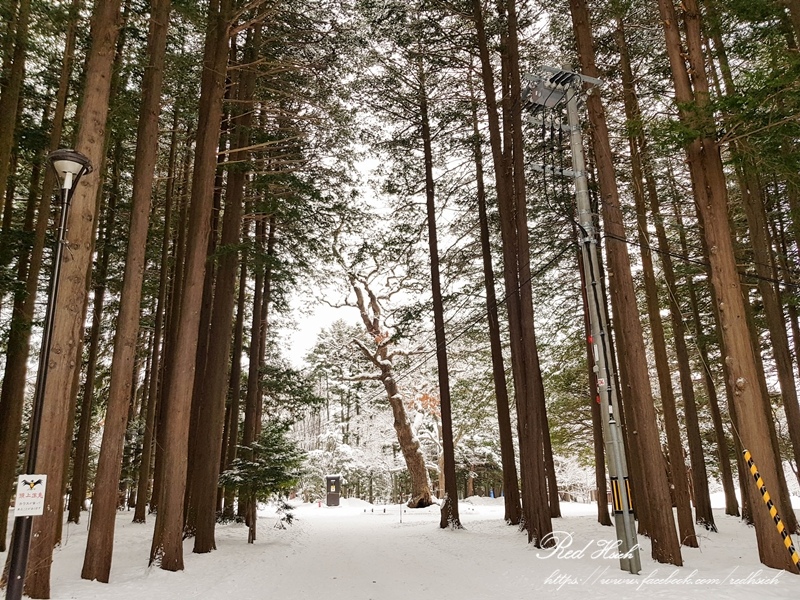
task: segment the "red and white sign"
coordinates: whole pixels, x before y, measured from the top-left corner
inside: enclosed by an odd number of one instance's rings
[[[15,517],[26,516],[38,516],[44,514],[44,506],[47,475],[24,474],[18,477],[17,489],[15,499]]]

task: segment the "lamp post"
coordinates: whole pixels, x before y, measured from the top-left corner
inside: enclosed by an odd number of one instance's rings
[[[39,361],[25,463],[25,474],[33,474],[35,471],[45,389],[47,379],[56,305],[68,214],[73,194],[81,177],[92,171],[92,166],[88,158],[77,151],[66,149],[53,151],[48,157],[48,161],[56,173],[60,184],[61,209],[56,241]],[[10,556],[6,600],[19,600],[22,596],[32,529],[32,516],[15,516]]]

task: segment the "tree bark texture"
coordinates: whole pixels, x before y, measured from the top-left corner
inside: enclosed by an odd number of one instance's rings
[[[541,380],[532,327],[527,332],[523,325],[527,315],[532,323],[532,303],[529,311],[523,309],[523,281],[519,263],[527,263],[529,258],[520,255],[520,244],[527,248],[527,222],[524,229],[525,240],[521,241],[518,225],[527,218],[516,214],[520,208],[526,213],[524,195],[514,198],[513,162],[512,107],[510,100],[510,59],[508,47],[503,52],[502,88],[508,91],[503,97],[503,139],[501,133],[494,79],[481,3],[475,0],[472,5],[479,45],[484,94],[486,101],[500,220],[504,265],[504,279],[508,312],[512,366],[518,421],[520,443],[520,469],[523,482],[522,493],[523,523],[528,535],[529,542],[535,542],[537,546],[546,543],[552,530],[545,480],[542,413],[537,414],[537,377]],[[530,281],[526,283],[525,297],[529,299]],[[516,10],[513,3],[508,10]],[[521,144],[516,147],[521,152]]]
[[[47,229],[50,215],[51,198],[57,178],[52,169],[46,168],[44,172],[42,194],[40,199],[34,232],[34,240],[27,269],[23,269],[24,291],[15,296],[8,341],[5,369],[0,397],[0,421],[3,425],[4,435],[0,436],[0,489],[10,490],[16,470],[24,403],[28,359],[30,350],[30,337]],[[59,145],[62,133],[70,74],[72,69],[77,23],[77,9],[81,0],[73,0],[71,7],[71,17],[66,34],[64,55],[50,133],[49,147],[55,148]],[[4,551],[8,518],[9,502],[0,500],[0,551]]]
[[[773,257],[769,238],[763,197],[761,189],[752,173],[752,165],[742,165],[746,172],[743,193],[743,203],[748,224],[753,255],[753,260],[758,278],[758,287],[763,303],[763,307],[770,336],[773,356],[781,391],[781,398],[785,414],[795,465],[800,465],[800,408],[794,376],[794,370],[786,327],[785,317],[777,290],[772,284],[773,276]]]
[[[188,204],[190,184],[190,167],[192,160],[191,144],[192,132],[187,130],[186,146],[183,158],[180,192],[177,196],[179,202],[177,228],[174,238],[172,251],[174,258],[168,279],[173,283],[169,290],[166,304],[165,319],[166,325],[162,352],[164,357],[162,379],[158,392],[155,432],[156,444],[157,449],[163,449],[165,444],[164,424],[170,401],[169,386],[176,361],[175,357],[178,351],[174,342],[177,337],[180,305],[183,291],[185,268]],[[163,454],[160,450],[155,453],[153,483],[149,512],[157,513],[163,478],[164,467]]]
[[[206,255],[207,255],[199,320],[199,331],[195,362],[193,390],[204,388],[206,375],[205,368],[209,352],[212,309],[217,266],[215,259],[218,244],[219,216],[221,212],[222,192],[223,186],[221,168],[225,160],[224,152],[227,144],[227,119],[223,119],[219,139],[217,166],[213,188],[213,203],[211,213],[211,220]],[[195,537],[198,514],[196,503],[194,502],[195,486],[199,478],[198,452],[205,434],[203,430],[205,425],[201,419],[201,403],[199,395],[193,394],[190,418],[190,425],[188,439],[188,461],[186,479],[186,489],[184,497],[184,537]],[[229,100],[227,88],[224,100]]]
[[[506,522],[511,525],[519,525],[521,517],[520,495],[513,442],[513,434],[510,416],[509,397],[505,370],[495,287],[495,276],[492,261],[490,237],[484,180],[483,161],[479,133],[476,101],[473,97],[473,106],[472,111],[477,194],[484,276],[484,284],[486,292],[487,314],[492,360],[492,369],[497,409],[503,472],[503,492]]]
[[[771,248],[765,205],[764,191],[759,180],[757,167],[742,149],[742,143],[735,141],[730,142],[730,150],[736,162],[736,174],[742,197],[742,202],[750,233],[749,239],[753,252],[753,260],[758,278],[758,288],[763,301],[785,412],[796,465],[800,465],[800,411],[791,355],[779,287],[772,285],[774,260]],[[724,86],[724,95],[729,96],[737,93],[728,59],[726,48],[720,32],[719,18],[715,2],[707,0],[704,4],[707,14],[705,25],[714,48]],[[795,198],[792,183],[787,181],[787,195],[791,208]],[[722,95],[718,78],[714,78],[718,94]],[[791,215],[797,216],[797,211],[790,208]],[[795,0],[791,0],[797,9],[800,4]]]
[[[705,329],[701,316],[696,284],[691,275],[687,277],[683,283],[688,291],[693,323],[694,335],[698,349],[705,389],[708,396],[718,449],[718,456],[723,487],[726,499],[726,514],[739,517],[739,505],[733,482],[728,439],[723,422],[721,404],[717,393],[715,377],[711,369],[708,336],[701,334]],[[682,255],[689,255],[685,229],[676,204],[674,210],[678,227],[680,244],[679,248]],[[734,409],[727,371],[727,365],[723,362],[721,366],[724,374],[724,381],[731,422],[735,422]],[[719,328],[719,321],[715,311],[713,325],[716,339],[720,341],[720,351],[724,357],[724,346]],[[683,317],[679,306],[672,306],[676,303],[672,299],[670,304],[674,328],[678,319],[682,323]],[[657,221],[656,226],[662,248],[667,248],[663,222]],[[673,271],[665,271],[666,280],[671,289],[677,289],[678,281]],[[672,264],[665,259],[664,265]],[[743,502],[748,496],[743,495]],[[710,289],[713,297],[713,288]]]
[[[350,285],[355,294],[357,306],[366,330],[374,340],[377,348],[374,353],[358,341],[354,342],[378,370],[379,374],[375,378],[382,383],[387,394],[394,418],[393,424],[401,450],[406,463],[411,481],[412,493],[407,505],[411,508],[423,508],[433,504],[430,479],[424,457],[418,439],[411,426],[405,407],[403,397],[397,385],[394,375],[394,368],[389,351],[390,334],[383,327],[383,310],[376,296],[365,282],[359,282],[353,274],[349,274]]]
[[[660,312],[661,310],[652,254],[648,237],[647,208],[643,159],[641,146],[642,137],[635,129],[629,136],[629,145],[631,154],[632,184],[635,203],[646,301],[651,333],[652,346],[661,396],[674,498],[677,510],[679,537],[681,544],[691,547],[698,547],[691,511],[689,486],[677,410],[677,404],[672,384],[672,375],[667,352],[666,338]],[[623,23],[619,19],[615,35],[620,56],[625,111],[627,119],[640,131],[641,118]]]
[[[33,598],[49,598],[50,569],[57,525],[61,515],[60,493],[64,478],[63,459],[72,384],[80,357],[75,353],[80,346],[87,275],[91,267],[95,210],[100,174],[95,172],[81,179],[72,199],[72,206],[68,221],[69,251],[65,253],[56,317],[54,321],[53,350],[47,359],[50,364],[49,377],[45,387],[43,414],[36,466],[37,472],[48,474],[48,487],[44,515],[34,521],[25,590]],[[93,165],[101,165],[103,156],[105,133],[120,8],[120,0],[110,0],[96,6],[92,16],[91,33],[92,45],[86,66],[84,94],[78,117],[79,126],[76,141],[76,150],[87,156]]]
[[[247,273],[246,261],[242,260],[239,277],[239,285],[236,316],[229,383],[229,400],[228,423],[225,440],[226,448],[222,467],[223,471],[229,469],[237,456],[239,440],[239,422],[242,368],[241,361],[243,346],[244,315],[245,309]],[[224,489],[223,517],[230,519],[234,517],[234,509],[235,489],[228,487]]]
[[[153,0],[152,5],[148,54],[150,62],[144,74],[142,104],[139,119],[134,167],[132,209],[120,307],[115,334],[108,405],[106,413],[93,500],[93,510],[81,578],[108,582],[113,551],[114,529],[118,502],[117,489],[120,477],[124,438],[127,426],[133,389],[132,384],[140,318],[140,305],[145,264],[145,254],[154,175],[158,146],[158,124],[170,4],[170,0]]]
[[[619,365],[628,386],[624,408],[635,416],[634,429],[629,422],[629,432],[634,434],[635,443],[642,462],[643,487],[647,492],[637,501],[649,503],[647,531],[652,541],[652,557],[658,562],[682,565],[679,541],[676,534],[668,483],[661,452],[654,404],[651,391],[641,323],[639,317],[623,221],[605,115],[599,94],[593,93],[587,96],[587,107],[591,126],[601,197],[601,208],[607,240],[606,249],[608,260],[611,304],[614,314],[614,327],[617,339],[626,353],[626,360]],[[569,0],[579,57],[583,73],[594,78],[600,75],[595,62],[594,44],[588,12],[585,0]]]
[[[14,37],[14,50],[8,79],[0,97],[0,214],[2,214],[6,197],[6,188],[9,177],[13,173],[10,169],[14,136],[19,104],[25,72],[28,41],[28,33],[31,10],[31,0],[19,0],[16,18],[16,29]]]
[[[433,173],[433,156],[429,116],[425,69],[422,54],[419,55],[417,68],[421,132],[423,146],[428,234],[436,347],[437,368],[441,414],[443,453],[443,462],[445,481],[445,496],[441,508],[440,528],[461,529],[458,508],[458,497],[456,476],[449,374],[443,303],[441,287],[435,201],[435,187]]]
[[[187,448],[199,323],[213,195],[217,145],[222,114],[222,105],[228,49],[231,0],[214,0],[209,7],[197,143],[191,195],[184,288],[174,345],[181,350],[176,353],[168,387],[170,397],[169,408],[164,418],[163,481],[170,484],[162,486],[150,559],[151,564],[158,561],[162,569],[174,571],[183,569],[182,541],[184,513],[184,498],[187,467]]]
[[[509,110],[512,136],[511,152],[513,203],[517,242],[517,267],[519,275],[519,284],[521,328],[528,396],[526,435],[521,436],[520,443],[530,441],[530,458],[532,463],[526,486],[533,492],[532,529],[528,530],[538,544],[549,539],[552,528],[550,517],[560,517],[558,490],[549,438],[549,429],[547,421],[544,388],[539,360],[534,323],[530,242],[528,223],[522,123],[521,84],[517,14],[515,0],[507,0],[506,5],[508,24],[507,54],[508,74],[508,96],[503,108]]]
[[[98,239],[98,244],[101,248],[99,262],[94,278],[92,321],[89,337],[89,346],[86,373],[81,401],[81,408],[78,432],[74,444],[74,453],[68,521],[74,523],[79,523],[80,517],[87,495],[90,441],[96,373],[102,318],[111,248],[110,237],[114,229],[117,195],[112,191],[102,218],[105,222]],[[118,191],[118,185],[114,184],[115,192]]]
[[[768,490],[777,486],[779,462],[770,443],[770,428],[759,387],[759,376],[748,327],[727,213],[728,203],[726,181],[721,159],[719,146],[713,137],[714,125],[712,120],[702,114],[708,110],[708,87],[701,44],[699,14],[694,0],[689,0],[684,4],[688,54],[691,65],[692,81],[684,58],[675,10],[671,0],[658,0],[675,89],[675,99],[679,107],[696,106],[694,111],[679,108],[682,121],[699,133],[687,146],[687,154],[696,196],[696,202],[708,251],[712,285],[715,290],[725,348],[725,361],[728,366],[734,404],[739,417],[734,431],[744,447],[751,452]],[[760,559],[767,566],[798,572],[785,549],[770,517],[755,487],[755,481],[746,487],[752,506]],[[774,498],[778,514],[785,514],[792,507],[784,505],[780,498]]]
[[[197,468],[195,474],[193,502],[197,512],[194,553],[203,553],[216,549],[214,533],[220,461],[222,451],[226,395],[230,360],[231,338],[231,326],[236,298],[236,278],[239,267],[239,254],[229,249],[240,242],[246,175],[244,168],[247,163],[248,154],[246,150],[238,150],[249,147],[252,116],[251,105],[255,87],[255,72],[250,68],[241,74],[238,86],[238,105],[241,111],[232,120],[234,140],[230,159],[233,164],[229,170],[220,245],[223,251],[219,259],[213,303],[210,334],[210,344],[205,371],[206,375],[202,389],[195,389],[195,397],[199,397],[199,416],[204,432],[203,441],[196,449]],[[255,61],[255,50],[260,42],[260,26],[257,26],[245,52],[245,62]]]
[[[154,446],[158,409],[160,402],[163,377],[163,342],[167,297],[167,289],[169,270],[169,252],[172,227],[172,215],[174,202],[178,144],[177,136],[179,113],[178,109],[174,108],[168,164],[167,179],[165,194],[164,225],[159,266],[159,285],[152,345],[151,374],[147,394],[147,405],[145,413],[144,434],[138,480],[137,499],[133,522],[138,523],[146,523],[146,509],[151,491],[150,483],[153,469]]]

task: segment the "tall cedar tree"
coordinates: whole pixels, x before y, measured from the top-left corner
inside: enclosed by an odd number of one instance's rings
[[[408,469],[412,487],[411,496],[407,504],[411,508],[423,508],[433,504],[430,480],[423,452],[415,432],[410,423],[400,389],[397,384],[392,352],[391,335],[384,323],[384,311],[378,298],[371,288],[368,281],[361,280],[345,266],[340,253],[334,249],[342,265],[348,273],[349,283],[356,297],[356,303],[366,330],[375,343],[375,351],[371,350],[360,340],[352,340],[366,358],[377,368],[377,374],[368,378],[380,381],[385,389],[394,419],[393,424],[401,451]]]
[[[49,375],[45,388],[40,436],[37,452],[36,471],[49,475],[44,515],[34,520],[33,533],[25,585],[25,592],[33,598],[49,598],[52,555],[62,511],[61,495],[64,478],[64,458],[73,385],[80,360],[78,353],[83,323],[87,281],[94,244],[93,235],[100,174],[96,172],[82,178],[74,194],[68,222],[69,242],[62,269],[62,276],[55,316]],[[84,91],[77,119],[79,123],[75,146],[96,166],[102,164],[107,116],[120,9],[120,0],[110,0],[95,6],[91,24],[91,47],[86,65]]]
[[[484,177],[483,159],[478,117],[478,104],[471,71],[468,76],[471,97],[476,186],[484,277],[484,284],[486,292],[487,314],[492,360],[492,370],[496,401],[500,439],[502,465],[505,517],[507,524],[518,525],[522,517],[510,412],[509,398],[503,353],[495,285],[495,277],[491,249],[491,243]]]
[[[79,523],[80,513],[84,508],[87,495],[91,433],[99,349],[111,249],[113,245],[111,241],[111,235],[114,228],[117,204],[119,197],[119,163],[121,145],[117,142],[115,146],[115,156],[112,179],[107,201],[101,211],[97,244],[100,249],[97,265],[93,272],[92,324],[90,329],[86,371],[80,403],[81,407],[78,431],[74,444],[74,454],[69,504],[68,521]]]
[[[216,497],[218,492],[219,458],[222,452],[226,393],[228,385],[228,369],[221,366],[230,364],[231,326],[236,295],[236,276],[239,269],[238,253],[232,250],[240,241],[247,163],[247,148],[250,144],[250,129],[253,117],[252,104],[255,86],[256,71],[252,68],[241,71],[238,83],[238,110],[232,121],[234,142],[231,155],[220,244],[223,251],[219,263],[214,292],[210,336],[213,342],[210,346],[205,369],[206,379],[203,389],[195,389],[195,394],[200,396],[200,421],[205,429],[204,443],[198,446],[193,498],[197,511],[194,552],[201,553],[215,549],[214,530],[216,519]],[[259,47],[261,26],[257,25],[248,37],[243,64],[252,64],[255,60],[255,49]]]
[[[158,125],[170,4],[170,0],[152,0],[148,47],[148,65],[144,73],[142,102],[140,110],[134,168],[132,210],[119,313],[115,335],[109,395],[93,497],[93,510],[81,578],[108,582],[113,551],[114,528],[118,503],[117,490],[120,477],[124,435],[127,425],[132,388],[137,337],[139,333],[140,307],[150,206],[158,144]]]
[[[533,278],[531,270],[531,255],[528,223],[527,188],[525,173],[521,78],[517,12],[515,0],[508,0],[506,4],[506,14],[508,29],[503,65],[507,70],[507,85],[504,105],[504,118],[511,126],[511,156],[506,158],[511,161],[512,184],[518,248],[519,292],[521,300],[522,333],[525,352],[525,371],[531,396],[530,431],[535,432],[531,437],[532,449],[531,457],[539,453],[536,445],[542,445],[544,474],[540,482],[534,481],[534,485],[538,485],[539,502],[547,501],[549,505],[549,517],[561,517],[559,498],[546,412],[546,402],[534,326],[533,295]],[[550,520],[534,513],[537,518],[536,528],[548,535],[551,528]]]
[[[670,463],[670,477],[678,520],[679,538],[682,544],[691,547],[698,547],[691,511],[689,485],[677,409],[677,403],[673,386],[664,328],[661,317],[658,289],[652,255],[647,237],[647,213],[644,180],[644,169],[640,135],[637,135],[640,117],[633,76],[624,28],[620,19],[615,32],[622,76],[625,112],[629,123],[634,124],[629,134],[632,186],[636,212],[647,309],[652,339],[652,345],[661,397]]]
[[[201,90],[198,129],[190,204],[184,287],[179,310],[176,335],[172,342],[178,349],[167,386],[169,396],[164,398],[162,406],[164,439],[159,507],[149,562],[159,564],[162,569],[173,571],[184,569],[182,547],[187,466],[186,459],[200,312],[202,300],[207,246],[209,235],[217,150],[221,120],[232,8],[232,0],[212,0],[209,5]]]
[[[617,30],[617,36],[625,97],[626,115],[630,123],[635,123],[635,129],[630,139],[634,182],[642,181],[640,186],[635,184],[640,242],[644,255],[649,253],[650,242],[645,234],[647,227],[646,215],[649,207],[655,224],[662,270],[667,287],[675,353],[678,364],[681,394],[683,399],[686,430],[689,446],[693,500],[695,507],[695,521],[710,530],[716,531],[711,505],[708,477],[700,429],[696,398],[693,387],[692,370],[686,339],[686,327],[679,302],[679,298],[675,291],[675,276],[662,216],[659,210],[660,202],[649,143],[644,134],[639,103],[622,21],[619,20]],[[648,300],[650,304],[650,295],[654,292],[648,292]],[[652,329],[655,337],[656,324]],[[655,347],[659,347],[659,342],[654,342]],[[656,310],[655,304],[650,311]],[[712,412],[716,410],[712,405]]]
[[[455,463],[450,386],[444,314],[439,263],[439,254],[436,222],[435,185],[433,173],[433,156],[429,115],[429,105],[424,58],[420,50],[417,60],[417,71],[421,133],[425,166],[426,209],[429,241],[431,280],[440,404],[441,412],[445,494],[441,509],[440,528],[461,528],[458,509],[458,498]]]
[[[3,211],[9,177],[13,173],[11,159],[17,121],[18,111],[25,73],[31,11],[31,0],[20,0],[17,9],[16,19],[12,21],[16,26],[14,33],[14,50],[11,62],[10,72],[0,95],[0,215]]]
[[[10,490],[16,472],[24,405],[31,332],[40,271],[42,266],[52,195],[56,181],[56,176],[52,169],[45,169],[34,233],[33,243],[28,262],[21,258],[18,267],[18,274],[21,290],[15,294],[2,387],[0,391],[0,421],[3,425],[3,434],[0,438],[0,490]],[[80,0],[73,0],[70,10],[65,42],[65,47],[49,138],[49,148],[57,148],[61,140],[67,101],[68,87],[72,68]],[[4,551],[10,502],[0,500],[0,551]]]
[[[737,414],[735,434],[743,446],[751,452],[768,489],[777,485],[780,460],[774,453],[770,438],[771,426],[761,393],[755,355],[752,347],[728,218],[727,184],[723,168],[719,144],[715,138],[715,125],[710,116],[710,100],[703,53],[699,11],[693,0],[685,2],[685,19],[688,53],[684,53],[675,8],[671,0],[658,0],[665,35],[675,94],[681,121],[697,134],[685,145],[697,206],[709,257],[712,284],[722,325],[722,336],[726,351],[724,360],[729,370],[730,385],[734,391],[733,403]],[[798,573],[775,530],[771,516],[761,502],[760,495],[752,479],[746,487],[752,507],[760,558],[765,565]],[[775,496],[773,500],[779,515],[792,509]]]
[[[632,445],[642,461],[642,489],[647,491],[637,500],[648,503],[647,531],[652,541],[652,557],[659,562],[682,565],[682,559],[672,511],[672,503],[661,449],[653,399],[650,384],[641,322],[639,316],[617,186],[605,114],[599,94],[589,94],[587,104],[601,195],[603,222],[607,236],[606,250],[609,266],[614,278],[614,285],[610,286],[611,302],[614,312],[614,326],[619,344],[627,358],[620,364],[622,380],[627,384],[624,407],[627,418],[629,432],[635,432],[635,441]],[[595,62],[594,43],[586,0],[569,0],[578,53],[583,73],[596,78],[601,76]]]
[[[795,465],[800,465],[800,408],[789,342],[782,305],[780,288],[774,282],[773,266],[776,262],[772,249],[766,212],[767,200],[755,159],[747,154],[753,149],[747,147],[747,140],[740,142],[735,139],[730,141],[729,146],[735,165],[735,170],[749,231],[749,237],[753,253],[753,261],[757,277],[757,285],[761,296],[772,348],[772,352],[777,373]],[[723,84],[715,77],[717,93],[728,98],[734,97],[737,92],[728,60],[726,48],[720,32],[716,10],[713,2],[706,2],[708,17],[704,22],[704,29],[712,40]],[[725,114],[726,128],[735,127],[730,114]],[[788,195],[791,202],[795,195],[790,191]],[[796,475],[800,481],[800,470],[796,470]],[[792,210],[796,217],[797,210]]]
[[[144,523],[146,519],[146,508],[149,501],[151,475],[154,449],[156,416],[159,404],[161,384],[163,373],[163,356],[162,347],[167,291],[170,239],[172,215],[174,200],[178,142],[177,138],[179,111],[174,107],[167,173],[167,183],[165,192],[164,223],[160,259],[156,267],[159,271],[159,281],[153,337],[151,347],[151,375],[146,392],[147,396],[144,423],[144,432],[138,478],[137,499],[133,519],[133,523]]]
[[[515,389],[520,445],[520,469],[523,482],[522,493],[523,518],[529,541],[538,546],[551,540],[552,527],[545,483],[543,432],[542,420],[537,408],[544,400],[534,334],[528,245],[527,212],[524,199],[524,185],[513,179],[515,164],[510,152],[504,153],[493,73],[481,0],[473,0],[473,15],[478,39],[482,70],[483,88],[486,101],[499,211],[504,265],[504,278],[508,311],[513,379]],[[508,89],[504,104],[504,121],[509,122],[512,108],[507,101],[512,97]],[[516,11],[512,1],[509,7],[508,31],[517,27],[511,16]],[[512,43],[506,38],[504,45],[504,66],[510,62],[508,53]],[[505,141],[508,148],[512,147],[510,132],[506,131]],[[522,145],[520,141],[516,146],[517,155],[521,161]],[[514,89],[519,93],[519,76],[517,63],[517,81]],[[521,109],[518,95],[515,108],[518,113]]]

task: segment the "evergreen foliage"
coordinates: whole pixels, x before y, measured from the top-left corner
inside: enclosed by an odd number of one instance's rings
[[[238,489],[241,502],[265,502],[285,496],[297,483],[302,473],[305,454],[289,436],[287,425],[275,422],[269,422],[264,425],[261,435],[254,443],[241,449],[248,451],[247,458],[241,457],[234,460],[229,469],[221,473],[219,481],[221,486],[230,486]]]

